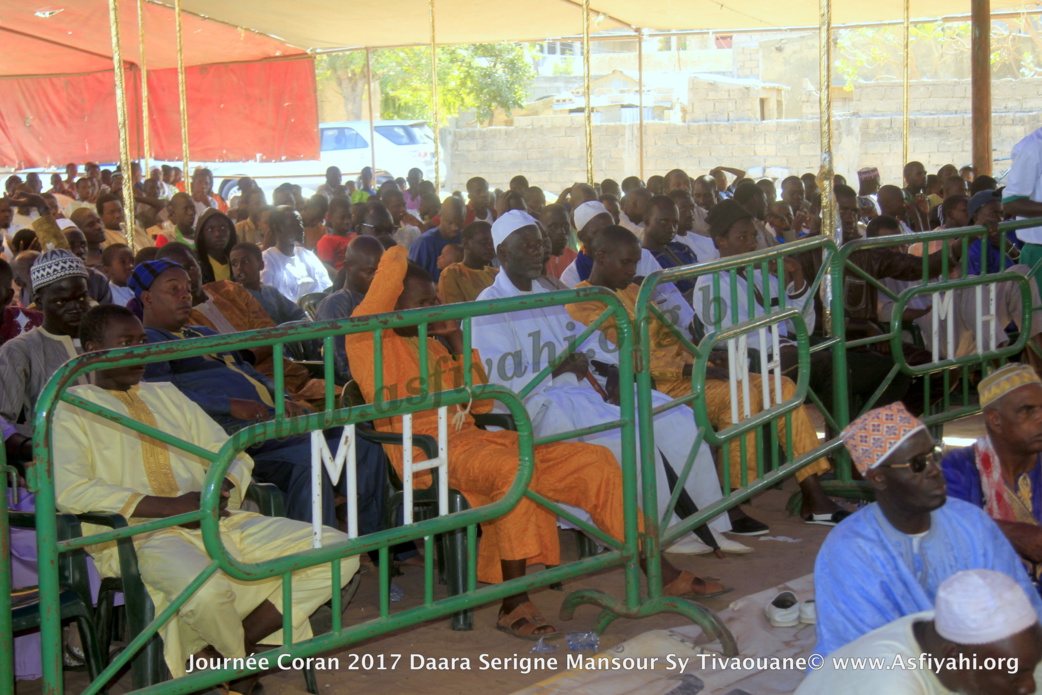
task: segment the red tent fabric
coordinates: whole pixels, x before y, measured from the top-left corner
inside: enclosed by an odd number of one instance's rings
[[[0,76],[27,76],[93,72],[112,69],[112,48],[108,2],[104,0],[63,0],[52,5],[22,0],[0,0],[0,39],[4,47],[4,58],[0,63]],[[183,11],[182,17],[184,59],[187,66],[262,60],[268,58],[306,55],[307,51],[274,37]],[[146,1],[143,7],[147,69],[176,68],[176,43],[175,16],[172,8]],[[138,33],[137,0],[120,0],[119,6],[122,59],[127,63],[140,64]]]
[[[201,66],[186,69],[190,154],[192,161],[271,161],[318,158],[317,102],[313,61],[306,57],[277,61]],[[0,113],[0,166],[15,168],[63,166],[67,162],[117,162],[119,155],[115,92],[112,72],[62,76],[0,79],[5,101]],[[176,69],[148,71],[150,98],[150,139],[153,160],[181,160],[181,133]],[[131,155],[142,158],[140,71],[126,71]]]
[[[4,42],[5,58],[0,64],[0,88],[4,95],[0,109],[0,167],[17,168],[62,166],[67,162],[117,162],[120,156],[107,3],[96,0],[66,0],[51,10],[11,0],[0,0],[0,40]],[[318,112],[313,61],[304,51],[275,38],[186,13],[182,15],[191,161],[275,161],[319,158]],[[149,90],[151,159],[179,161],[181,157],[180,110],[177,83],[174,15],[170,7],[143,3]],[[132,157],[142,158],[140,74],[136,0],[120,0],[120,23],[128,102],[128,127]]]

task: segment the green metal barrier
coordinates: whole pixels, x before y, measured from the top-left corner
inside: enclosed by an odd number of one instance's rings
[[[1031,327],[1032,312],[1042,308],[1036,304],[1029,279],[1034,276],[1035,268],[1025,274],[1012,270],[982,267],[980,275],[969,275],[968,254],[971,243],[989,231],[984,227],[977,226],[912,234],[891,235],[853,241],[843,246],[839,253],[841,260],[834,279],[835,286],[847,288],[852,279],[874,289],[893,303],[892,315],[877,335],[843,342],[849,347],[868,346],[890,352],[894,359],[894,366],[872,399],[862,405],[861,413],[874,407],[878,395],[901,373],[919,379],[911,388],[921,388],[925,409],[923,420],[933,427],[974,414],[979,410],[971,382],[976,373],[986,366],[998,365],[1026,351],[1038,354],[1038,346],[1029,339],[1030,330],[1022,330],[1004,345],[986,346],[979,343],[983,335],[976,335],[976,350],[964,355],[940,354],[939,341],[945,336],[915,327],[915,331],[930,339],[930,360],[920,364],[910,364],[904,335],[911,326],[901,318],[911,302],[919,298],[930,298],[931,320],[944,312],[950,326],[953,322],[952,305],[954,293],[970,291],[983,295],[982,290],[1005,283],[1003,291],[1016,293],[1021,303],[1020,326]],[[896,291],[858,266],[855,253],[877,249],[901,249],[918,250],[923,257],[921,276],[918,283]],[[946,249],[957,244],[961,257],[956,265],[946,254],[940,272],[931,276],[929,269],[929,251],[940,244]],[[1001,223],[998,249],[1001,259],[1016,250],[1009,245],[1005,232],[1038,225],[1040,221],[1023,220]],[[980,331],[985,318],[976,316],[976,331]],[[837,335],[844,336],[843,326],[838,326]],[[993,301],[995,289],[988,292]]]
[[[28,470],[29,490],[36,494],[41,602],[55,607],[58,595],[57,559],[65,551],[197,520],[213,562],[203,574],[110,664],[85,693],[98,693],[209,576],[219,571],[242,580],[281,576],[287,597],[292,593],[291,572],[329,562],[338,582],[338,559],[376,549],[381,556],[380,616],[359,625],[342,625],[339,591],[333,591],[333,631],[270,651],[265,656],[310,657],[516,593],[620,565],[625,571],[625,595],[622,599],[583,589],[568,596],[561,611],[566,619],[584,602],[600,606],[599,632],[618,617],[635,618],[666,611],[684,614],[721,642],[725,653],[735,653],[734,639],[709,612],[690,602],[662,597],[660,549],[715,516],[787,478],[819,457],[833,455],[841,488],[851,477],[838,437],[796,457],[791,442],[791,412],[806,401],[822,404],[808,384],[807,361],[813,352],[830,350],[834,367],[833,412],[822,413],[834,433],[850,422],[846,397],[847,348],[882,344],[890,349],[896,363],[876,395],[900,372],[920,378],[928,394],[931,379],[942,379],[945,396],[926,413],[927,424],[936,425],[976,412],[968,380],[973,368],[1002,361],[1026,349],[1037,350],[1025,331],[1000,348],[913,366],[904,356],[902,308],[919,296],[1010,281],[1022,300],[1022,325],[1030,325],[1033,296],[1024,276],[1004,269],[974,278],[966,277],[966,249],[983,227],[854,241],[838,249],[830,239],[810,238],[751,254],[651,273],[643,282],[632,321],[614,293],[594,288],[181,341],[84,355],[64,365],[40,394],[34,426],[34,463]],[[521,452],[518,474],[507,496],[494,504],[364,536],[347,542],[257,564],[239,563],[223,548],[218,525],[219,484],[235,455],[255,442],[470,402],[473,398],[498,400],[508,408],[516,423]],[[199,511],[68,541],[57,540],[52,451],[54,409],[59,402],[82,408],[211,462]],[[215,454],[67,393],[78,377],[100,369],[269,346],[275,355],[276,415],[272,421],[251,425],[237,433]],[[347,334],[373,332],[379,366],[381,330],[417,325],[421,341],[421,372],[427,374],[426,330],[431,322],[459,320],[463,326],[465,388],[433,393],[424,378],[417,393],[393,400],[382,400],[360,407],[337,409],[333,389],[333,345]],[[471,317],[593,300],[604,303],[605,312],[521,393],[471,381]],[[527,488],[532,474],[534,446],[619,427],[623,441],[625,540],[618,542]],[[558,363],[609,319],[617,325],[620,383],[637,382],[636,402],[629,389],[621,389],[620,420],[536,440],[522,401],[538,381],[549,378]],[[477,524],[505,515],[525,495],[608,545],[608,552],[505,583],[478,588],[476,578]],[[794,395],[718,431],[710,424],[705,399],[705,378],[714,346],[729,345],[791,321],[799,356]],[[677,326],[670,331],[692,355],[692,392],[656,408],[651,401],[651,327],[653,320],[671,322],[650,299],[660,284],[725,274],[731,279],[730,326],[710,325],[708,334],[695,345]],[[690,405],[702,441],[723,446],[724,498],[665,531],[694,460],[695,448],[682,468],[676,493],[661,506],[656,494],[655,467],[645,466],[638,483],[634,456],[655,460],[653,415],[664,410]],[[834,290],[824,318],[832,327],[829,336],[812,346],[802,314],[788,304],[784,291],[771,311],[746,321],[737,320],[737,273],[767,276],[774,265],[781,287],[785,287],[784,259],[802,254],[818,257],[820,271],[809,282],[811,295],[829,286]],[[894,292],[862,271],[850,258],[856,251],[955,239],[963,246],[962,279],[931,281],[924,262],[923,285]],[[303,340],[324,341],[325,411],[291,418],[285,414],[281,358],[287,344]],[[388,592],[388,547],[407,540],[422,540],[426,554],[424,605],[391,613]],[[845,328],[844,283],[848,277],[858,277],[895,302],[894,317],[880,335],[847,341]],[[433,535],[463,530],[468,545],[467,593],[434,599]],[[46,610],[41,618],[44,693],[62,693],[61,631],[57,611]],[[186,693],[247,674],[233,669],[193,674],[139,692]],[[0,613],[0,673],[13,673],[8,589]],[[756,457],[756,481],[741,467],[741,487],[731,490],[728,452],[737,446],[742,458]],[[771,285],[749,283],[747,300],[771,303]],[[10,586],[9,544],[0,571],[0,589]],[[644,532],[638,533],[637,484],[642,485]],[[640,559],[647,562],[648,594],[640,590]],[[1002,224],[1003,231],[1038,225],[1038,220]],[[951,370],[959,370],[961,391],[953,398]],[[789,436],[778,442],[776,424],[784,419]],[[0,532],[8,543],[6,508],[0,515]],[[767,379],[771,361],[761,354],[760,367]],[[755,447],[749,451],[744,438],[756,432]],[[0,694],[14,691],[5,677]]]
[[[99,692],[105,685],[210,576],[219,571],[242,581],[281,576],[286,599],[292,596],[291,572],[327,562],[333,569],[333,631],[301,643],[287,644],[263,654],[273,660],[282,655],[309,657],[523,591],[618,566],[625,568],[625,596],[622,600],[596,591],[577,591],[567,599],[568,610],[587,602],[603,608],[599,627],[611,622],[606,616],[638,617],[661,611],[679,612],[698,622],[710,636],[720,637],[725,652],[734,653],[734,640],[709,612],[687,601],[641,598],[640,585],[634,394],[622,389],[620,421],[536,441],[520,395],[493,385],[472,383],[471,317],[596,299],[607,307],[598,324],[611,317],[620,328],[620,383],[633,381],[632,334],[626,311],[612,293],[597,288],[573,291],[443,307],[156,344],[83,355],[65,364],[50,380],[39,397],[34,424],[34,464],[29,467],[28,484],[36,499],[41,602],[54,607],[58,594],[57,559],[62,552],[189,522],[200,522],[204,544],[213,560],[206,570],[132,642],[84,692],[88,695]],[[260,563],[242,563],[230,555],[221,540],[218,521],[221,482],[234,457],[254,442],[442,407],[467,405],[472,399],[495,399],[505,404],[516,423],[521,452],[518,473],[506,497],[492,504],[371,534],[346,542]],[[54,518],[56,510],[53,461],[54,413],[59,401],[80,408],[211,462],[201,496],[201,510],[68,541],[58,541]],[[67,390],[77,378],[93,371],[271,345],[274,354],[276,415],[271,421],[253,424],[235,433],[216,454],[72,395]],[[382,371],[381,330],[418,326],[421,374],[428,374],[427,324],[447,320],[461,320],[464,337],[464,388],[432,393],[425,377],[420,379],[419,392],[393,400],[382,400],[381,380],[377,381],[378,402],[359,407],[336,409],[333,391],[333,343],[348,334],[374,332],[378,375]],[[569,514],[557,504],[527,489],[533,470],[533,447],[594,431],[621,428],[625,454],[623,461],[625,536],[621,542]],[[477,524],[506,515],[525,495],[609,546],[605,553],[496,585],[476,587]],[[315,338],[325,343],[326,411],[295,417],[286,417],[281,360],[286,343]],[[381,579],[379,617],[347,627],[340,622],[339,559],[374,549],[380,553]],[[424,605],[391,613],[388,592],[389,546],[408,540],[422,540],[426,554]],[[433,535],[463,529],[468,546],[467,593],[435,600]],[[57,614],[49,609],[41,617],[44,693],[62,693],[61,634]],[[196,673],[138,691],[153,693],[186,693],[253,672],[241,668]],[[566,350],[536,378],[545,380],[571,350]],[[593,326],[574,340],[576,346],[593,332]]]
[[[822,270],[813,278],[807,278],[811,298],[839,264],[834,243],[819,237],[777,246],[764,251],[699,264],[655,271],[643,279],[634,318],[638,347],[638,410],[641,460],[654,460],[655,453],[653,414],[672,408],[690,406],[700,434],[683,468],[676,490],[662,509],[657,504],[653,467],[644,468],[645,553],[648,561],[649,593],[655,598],[662,592],[659,568],[660,549],[709,520],[788,477],[811,462],[842,447],[836,438],[796,457],[792,445],[791,413],[809,397],[818,400],[808,387],[808,362],[811,351],[832,350],[836,371],[834,398],[837,412],[832,420],[846,421],[845,353],[840,339],[831,339],[811,347],[806,323],[798,310],[786,306],[787,298],[782,290],[778,308],[740,322],[737,278],[740,272],[752,278],[757,270],[763,278],[762,286],[747,282],[747,301],[751,307],[757,300],[756,291],[762,295],[761,305],[771,306],[772,292],[768,278],[770,266],[777,267],[779,287],[786,288],[784,260],[797,255],[820,254]],[[742,340],[790,320],[794,327],[799,360],[794,397],[777,401],[750,417],[741,418],[722,430],[715,430],[708,416],[706,401],[706,375],[713,347]],[[697,345],[651,301],[658,287],[664,284],[710,278],[711,299],[721,297],[720,277],[724,274],[730,279],[730,326],[723,327],[723,315],[716,321],[705,321],[707,334]],[[651,374],[652,326],[655,321],[669,325],[671,334],[692,356],[691,393],[654,408],[650,396],[654,386]],[[664,531],[678,500],[680,490],[692,467],[697,449],[703,441],[724,447],[721,456],[723,499]],[[741,488],[731,491],[730,449],[737,445],[742,460],[756,456],[757,480],[751,483],[745,465],[741,469]],[[787,435],[784,447],[788,463],[780,464],[776,423],[784,418]],[[833,317],[842,317],[842,297],[836,294],[830,307]],[[767,439],[774,471],[765,470],[764,432]],[[759,355],[764,381],[771,366],[766,354]],[[756,432],[755,451],[747,451],[746,434]],[[729,371],[735,372],[733,347]]]
[[[14,665],[14,640],[12,628],[11,595],[12,583],[11,550],[8,502],[5,489],[5,502],[0,511],[0,567],[0,695],[13,695],[15,674]],[[6,449],[0,444],[0,471],[6,479],[10,480],[9,490],[17,489],[16,471],[6,465]]]

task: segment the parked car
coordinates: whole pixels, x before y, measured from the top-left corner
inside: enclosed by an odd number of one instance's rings
[[[425,178],[434,180],[434,144],[433,133],[424,121],[384,120],[375,122],[373,129],[376,167],[397,176],[405,177],[409,169],[416,167],[422,170]],[[369,121],[343,121],[320,124],[321,148],[321,160],[327,167],[333,165],[340,167],[345,174],[360,172],[363,167],[370,166],[373,161]]]
[[[320,124],[320,159],[271,162],[190,162],[191,168],[206,166],[213,172],[215,190],[227,199],[237,194],[237,187],[233,182],[243,176],[252,177],[265,192],[269,201],[276,187],[285,182],[300,185],[306,197],[312,195],[324,180],[328,166],[339,166],[345,181],[358,178],[363,168],[373,164],[370,121],[340,121]],[[425,179],[434,180],[434,134],[425,121],[409,120],[378,120],[373,123],[377,185],[388,178],[406,177],[410,168],[420,168]],[[150,167],[165,164],[182,167],[181,161],[151,160]],[[446,167],[442,158],[440,169],[444,183]],[[47,169],[39,168],[25,171],[39,171],[46,179]],[[115,163],[102,164],[103,168],[115,169]],[[191,180],[191,171],[185,173],[185,178]],[[56,170],[63,175],[65,170]]]
[[[362,169],[373,164],[373,145],[370,141],[370,125],[367,120],[320,123],[320,160],[269,162],[227,162],[210,165],[215,181],[248,176],[255,179],[268,195],[281,183],[288,182],[301,185],[305,192],[313,192],[324,180],[325,170],[330,166],[339,166],[345,180],[358,178]],[[433,133],[425,121],[393,120],[380,120],[373,124],[377,175],[378,182],[390,176],[405,178],[410,168],[420,168],[426,179],[434,179],[434,144]],[[442,161],[441,169],[444,179],[445,165]]]

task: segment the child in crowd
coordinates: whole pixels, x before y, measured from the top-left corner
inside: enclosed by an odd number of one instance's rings
[[[135,256],[128,246],[124,244],[112,244],[105,248],[102,254],[102,261],[104,273],[108,277],[113,303],[122,306],[127,306],[134,297],[134,293],[127,285],[135,264]]]
[[[420,200],[419,216],[423,222],[429,224],[432,220],[440,212],[441,202],[436,193],[423,193]]]
[[[320,261],[335,272],[340,271],[343,266],[347,244],[357,235],[352,230],[354,218],[352,205],[346,196],[334,196],[328,205],[328,214],[326,222],[327,233],[318,240],[314,250]]]
[[[463,260],[463,250],[461,245],[457,243],[453,243],[445,246],[442,251],[437,260],[437,268],[442,271],[447,267]]]
[[[274,323],[279,324],[308,318],[306,313],[299,306],[282,295],[276,288],[261,283],[261,272],[264,268],[264,262],[261,250],[257,245],[247,242],[240,242],[233,247],[230,253],[231,279],[242,286],[260,302],[265,311]]]

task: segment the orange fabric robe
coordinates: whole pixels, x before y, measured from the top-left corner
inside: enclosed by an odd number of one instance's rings
[[[545,273],[554,277],[560,280],[562,274],[578,256],[578,252],[567,245],[560,255],[551,257],[547,262],[545,269]]]
[[[189,320],[189,325],[202,325],[222,333],[234,332],[275,327],[274,323],[258,300],[239,284],[227,279],[206,284],[204,288],[212,299],[212,303],[227,323],[216,320],[201,309],[198,305],[194,307]],[[284,375],[286,392],[292,399],[315,403],[324,402],[324,380],[312,379],[306,367],[284,358]],[[274,376],[273,353],[269,350],[258,351],[258,359],[254,366],[259,372],[270,378]]]
[[[529,488],[549,498],[587,510],[602,531],[621,540],[623,533],[622,476],[610,450],[596,445],[560,443],[535,448],[535,467]],[[480,429],[468,418],[459,431],[451,423],[448,429],[449,485],[463,493],[473,508],[491,503],[503,497],[515,479],[519,457],[517,434],[509,431],[489,432]],[[483,535],[479,546],[478,577],[482,582],[502,582],[501,560],[527,560],[528,564],[560,565],[560,550],[554,514],[524,497],[514,509],[504,516],[482,525]],[[383,330],[383,382],[387,401],[415,393],[420,370],[418,337],[404,337],[391,330]],[[368,294],[354,312],[354,317],[393,312],[402,289],[408,261],[405,248],[397,245],[385,251]],[[375,364],[373,335],[367,332],[346,336],[346,348],[352,371],[366,399],[372,403],[375,396]],[[461,357],[451,355],[441,343],[428,339],[429,382],[433,391],[452,389],[463,385]],[[432,410],[413,413],[413,433],[437,437],[437,411]],[[387,445],[386,453],[400,474],[403,466],[401,446]],[[376,421],[379,430],[402,432],[400,416]],[[475,383],[485,383],[478,355],[474,354]],[[473,404],[478,411],[488,410],[490,402]],[[416,477],[416,483],[429,483],[429,476]],[[423,454],[417,448],[414,460],[423,460]]]
[[[656,389],[674,398],[690,395],[692,387],[691,377],[683,374],[684,366],[693,362],[693,357],[665,323],[653,316],[648,330],[651,344],[649,367]],[[732,424],[732,406],[729,382],[713,379],[705,382],[707,412],[715,429],[724,430]],[[804,406],[791,413],[794,455],[798,456],[817,447],[819,443],[816,432]],[[568,305],[569,314],[577,321],[585,325],[593,323],[605,308],[596,300]],[[741,487],[742,452],[736,439],[729,447],[729,476],[731,489]],[[755,431],[746,435],[746,457],[747,479],[751,484],[757,477]],[[614,291],[633,320],[637,301],[640,286],[632,284],[624,290]],[[794,474],[798,482],[809,476],[829,471],[830,466],[826,459],[820,458]],[[607,339],[617,345],[617,330],[613,319],[609,318],[600,329]],[[761,375],[749,374],[750,396],[758,396],[761,392]],[[795,384],[786,377],[782,377],[783,398],[788,399],[795,394]],[[784,448],[786,440],[785,419],[780,417],[777,421],[778,441]],[[750,397],[750,414],[755,415],[763,410],[761,397]],[[581,281],[576,288],[593,286],[587,281]],[[738,412],[744,412],[740,390]]]
[[[461,262],[457,262],[445,268],[441,273],[438,283],[438,295],[443,304],[450,304],[475,301],[480,293],[494,282],[498,269],[488,266],[480,270],[475,270],[468,267]]]

